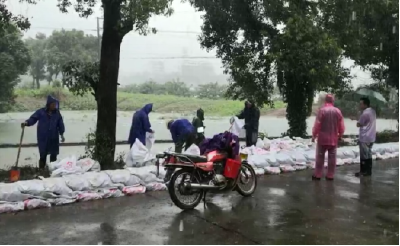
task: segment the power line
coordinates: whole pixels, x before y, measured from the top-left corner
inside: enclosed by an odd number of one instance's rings
[[[34,27],[29,28],[32,29],[46,29],[53,30],[68,29],[72,29],[84,31],[90,31],[97,32],[97,29],[83,29],[75,28],[57,27],[40,26],[36,26]],[[188,31],[170,30],[157,30],[157,33],[169,33],[186,34],[201,34],[201,32],[192,31]]]
[[[164,60],[181,59],[221,59],[216,57],[210,56],[191,56],[187,57],[183,56],[184,57],[125,57],[121,57],[121,59],[140,60]]]

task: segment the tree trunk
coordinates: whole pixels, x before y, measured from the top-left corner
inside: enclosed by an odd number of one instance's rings
[[[36,80],[36,85],[37,89],[40,89],[40,82],[39,77],[36,77],[35,82]]]
[[[115,147],[116,137],[117,97],[117,90],[119,67],[121,36],[118,30],[118,23],[120,20],[120,1],[109,1],[103,0],[104,17],[100,64],[100,78],[96,94],[97,94],[97,103],[98,109],[96,135],[95,157],[100,163],[102,170],[111,168],[114,164]]]

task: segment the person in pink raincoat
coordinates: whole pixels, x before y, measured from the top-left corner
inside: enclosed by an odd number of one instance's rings
[[[313,143],[317,138],[316,161],[315,170],[313,176],[312,175],[313,180],[320,180],[323,174],[325,155],[326,151],[328,151],[328,171],[326,175],[326,180],[333,180],[335,171],[336,163],[336,152],[339,139],[343,136],[345,129],[343,117],[341,112],[338,108],[334,107],[334,98],[332,95],[328,94],[325,99],[325,103],[323,107],[321,107],[319,111],[313,128],[312,137]]]

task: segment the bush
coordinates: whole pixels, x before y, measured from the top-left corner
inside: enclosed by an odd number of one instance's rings
[[[376,137],[376,143],[382,143],[395,142],[399,142],[399,132],[397,131],[389,130],[385,130],[381,132],[377,132]]]

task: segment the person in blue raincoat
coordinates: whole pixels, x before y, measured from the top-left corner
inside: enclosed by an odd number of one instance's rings
[[[145,146],[146,142],[146,132],[153,133],[155,132],[151,129],[151,126],[148,115],[152,110],[153,104],[147,104],[141,109],[135,112],[132,119],[132,123],[131,127],[128,141],[131,148],[136,139],[137,139],[143,143]]]
[[[50,155],[50,162],[56,161],[59,153],[59,148],[60,136],[63,143],[65,140],[64,136],[65,128],[62,116],[59,110],[59,101],[49,95],[47,98],[46,106],[43,108],[37,110],[28,120],[21,124],[21,127],[30,126],[35,125],[38,121],[37,132],[37,139],[40,156],[39,164],[39,168],[43,169],[46,164],[47,155]]]
[[[168,122],[167,127],[170,131],[171,133],[172,139],[175,145],[175,152],[177,153],[181,153],[183,148],[183,145],[185,145],[185,150],[187,150],[192,144],[196,142],[196,131],[193,125],[186,119],[180,119],[178,120],[172,120]]]

